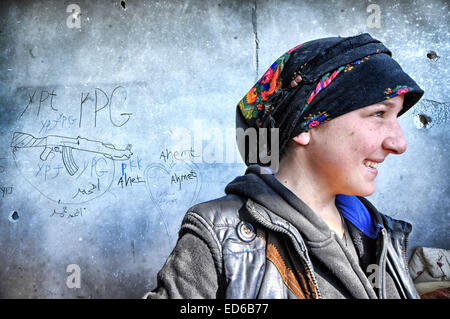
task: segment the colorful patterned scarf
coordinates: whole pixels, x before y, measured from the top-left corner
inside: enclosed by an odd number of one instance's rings
[[[334,37],[315,40],[298,45],[285,53],[273,63],[260,79],[237,104],[237,126],[258,128],[280,128],[280,154],[282,154],[288,142],[292,137],[348,112],[389,99],[401,94],[405,94],[404,106],[399,115],[403,114],[421,98],[424,92],[409,75],[405,73],[397,62],[391,58],[392,54],[382,43],[366,33],[352,37]],[[302,82],[292,84],[300,76]],[[243,157],[249,166],[247,156]]]

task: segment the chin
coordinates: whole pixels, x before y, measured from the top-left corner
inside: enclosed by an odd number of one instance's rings
[[[365,189],[361,189],[354,195],[364,197],[372,195],[375,191],[375,187],[368,187]]]
[[[375,188],[373,184],[371,185],[366,185],[366,187],[361,187],[361,185],[358,186],[360,187],[354,187],[350,188],[347,192],[340,194],[344,194],[354,196],[359,196],[364,197],[372,195],[375,191]]]

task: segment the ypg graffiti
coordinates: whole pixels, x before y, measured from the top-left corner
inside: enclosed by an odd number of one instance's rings
[[[20,173],[34,188],[47,198],[59,204],[78,204],[87,202],[99,197],[108,192],[113,184],[116,162],[129,161],[133,154],[131,144],[123,143],[128,137],[123,127],[133,114],[125,111],[128,107],[126,89],[120,86],[114,88],[110,94],[99,88],[86,92],[84,87],[80,95],[78,90],[66,90],[61,87],[24,89],[18,91],[18,99],[27,103],[17,122],[16,127],[11,133],[10,146],[14,162]],[[115,135],[110,134],[111,129],[115,129]]]

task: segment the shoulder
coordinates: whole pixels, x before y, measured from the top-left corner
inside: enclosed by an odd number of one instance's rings
[[[232,242],[237,243],[251,243],[256,236],[256,232],[252,224],[246,220],[246,211],[245,204],[248,198],[230,194],[217,199],[201,203],[191,207],[187,212],[183,220],[180,230],[179,236],[182,236],[184,232],[190,232],[195,234],[209,243],[210,247],[214,249],[220,256]]]
[[[257,235],[257,231],[255,225],[249,219],[246,207],[247,198],[232,194],[229,194],[220,198],[198,204],[190,208],[183,219],[182,226],[180,233],[183,229],[195,227],[198,230],[196,235],[206,236],[213,238],[220,251],[224,246],[231,247],[232,243],[238,244],[239,243],[247,246],[252,244]]]
[[[235,227],[241,220],[241,210],[245,208],[246,198],[235,195],[226,195],[226,196],[198,204],[189,208],[184,221],[191,216],[200,220],[205,223],[205,226],[214,228]]]
[[[208,246],[209,250],[213,257],[218,273],[222,273],[222,270],[229,273],[238,273],[244,269],[248,261],[244,256],[253,260],[253,265],[257,260],[262,264],[264,261],[263,255],[257,252],[264,251],[265,241],[262,235],[258,236],[256,228],[250,223],[246,217],[246,210],[245,205],[247,198],[234,195],[227,195],[223,197],[195,205],[188,210],[183,220],[180,230],[179,237],[183,236],[184,233],[188,232],[192,233],[203,240]]]
[[[406,221],[393,218],[387,215],[383,214],[381,214],[382,217],[384,222],[384,226],[392,233],[396,233],[409,234],[412,230],[412,224]]]

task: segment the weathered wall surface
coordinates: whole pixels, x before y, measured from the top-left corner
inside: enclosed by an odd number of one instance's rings
[[[449,9],[446,1],[278,1],[272,0],[240,1],[47,1],[5,1],[0,17],[0,298],[138,298],[155,286],[157,273],[176,241],[178,227],[187,208],[196,203],[222,196],[224,185],[246,170],[236,150],[233,130],[236,103],[279,55],[301,42],[327,36],[347,36],[368,32],[385,43],[402,66],[426,91],[422,102],[400,119],[409,146],[406,154],[385,160],[377,180],[377,192],[370,198],[380,210],[415,225],[409,245],[449,248],[449,126],[449,83],[445,77],[449,72]],[[73,270],[69,265],[78,265],[81,275],[81,288],[69,288],[66,281]],[[372,20],[374,3],[380,10],[379,26]],[[75,11],[66,9],[76,3]]]

